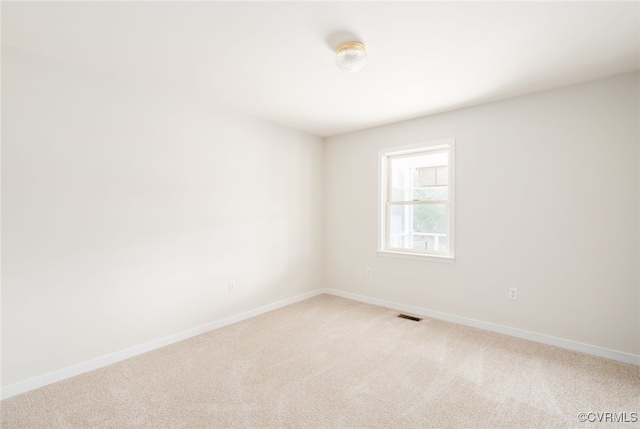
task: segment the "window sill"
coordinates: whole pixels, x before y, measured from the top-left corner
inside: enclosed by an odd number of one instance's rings
[[[377,252],[378,256],[406,259],[419,260],[424,261],[444,263],[454,263],[456,258],[451,256],[429,255],[425,255],[413,253],[409,253],[392,251],[386,251],[378,250]]]

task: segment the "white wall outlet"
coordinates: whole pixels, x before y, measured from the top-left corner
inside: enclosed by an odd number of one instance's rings
[[[370,267],[367,267],[366,270],[366,276],[371,277],[372,273],[372,271]]]
[[[513,287],[510,287],[509,290],[509,298],[512,299],[517,299],[517,288]]]
[[[229,281],[228,284],[228,288],[230,292],[235,290],[236,288],[236,282],[234,281]]]

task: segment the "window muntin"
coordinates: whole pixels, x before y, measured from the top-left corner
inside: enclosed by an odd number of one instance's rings
[[[453,173],[452,153],[453,139],[443,144],[426,144],[410,150],[389,151],[382,154],[383,182],[383,194],[381,211],[382,223],[380,251],[397,252],[428,256],[453,257]]]

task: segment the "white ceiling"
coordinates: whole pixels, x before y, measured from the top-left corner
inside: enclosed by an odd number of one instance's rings
[[[499,2],[65,2],[2,2],[2,44],[131,81],[186,91],[228,107],[320,136],[327,136],[640,69],[640,2],[503,3]],[[363,71],[352,74],[343,73],[335,66],[333,49],[341,42],[353,39],[366,43],[370,60]]]

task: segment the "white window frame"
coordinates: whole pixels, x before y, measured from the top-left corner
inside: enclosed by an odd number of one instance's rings
[[[379,150],[378,183],[378,255],[383,256],[430,261],[451,263],[455,261],[455,139],[450,138],[412,145]],[[414,251],[407,249],[402,251],[389,249],[387,245],[388,229],[387,208],[389,204],[389,157],[393,157],[411,155],[423,152],[447,150],[449,154],[448,174],[449,230],[449,254],[437,254]]]

